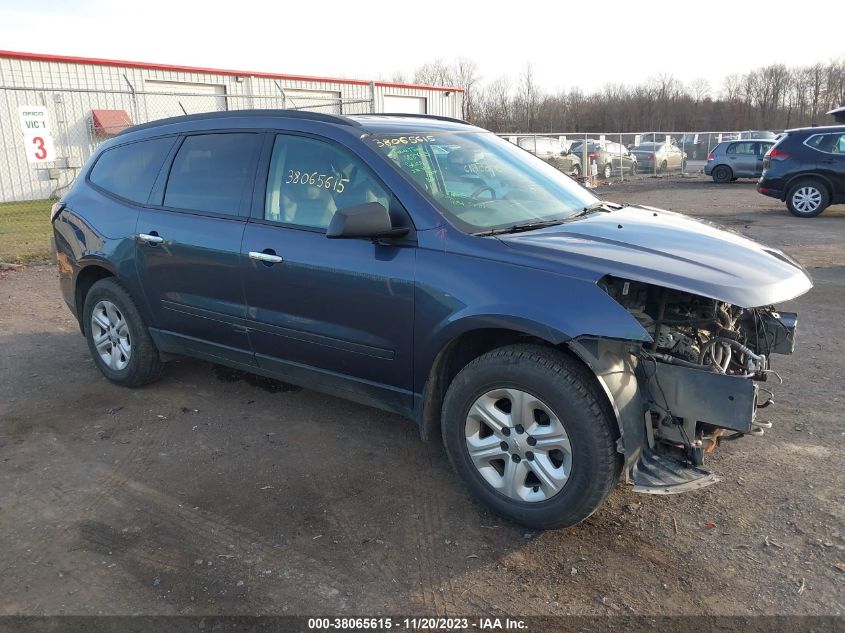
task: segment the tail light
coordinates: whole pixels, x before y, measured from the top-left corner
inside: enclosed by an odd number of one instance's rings
[[[51,210],[51,218],[50,216],[51,223],[55,221],[58,216],[65,207],[65,204],[62,202],[57,202],[52,205]]]
[[[785,160],[789,158],[789,153],[780,149],[773,148],[769,149],[763,157],[772,160]]]
[[[595,151],[588,153],[588,158],[593,159],[597,159],[599,156],[599,152]]]
[[[708,161],[715,160],[715,155],[712,153],[708,153],[707,158]]]

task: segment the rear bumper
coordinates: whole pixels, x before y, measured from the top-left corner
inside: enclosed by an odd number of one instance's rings
[[[767,196],[780,200],[784,199],[783,191],[780,189],[769,187],[766,183],[762,182],[758,182],[756,186],[756,190],[760,193]]]

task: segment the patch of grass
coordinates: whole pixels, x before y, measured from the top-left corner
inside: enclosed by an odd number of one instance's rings
[[[50,208],[54,201],[49,200],[35,200],[5,203],[0,203],[0,261],[13,262],[28,262],[48,259],[50,255],[52,228],[50,220]]]

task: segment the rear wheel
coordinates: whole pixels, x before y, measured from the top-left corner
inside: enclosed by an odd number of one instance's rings
[[[659,171],[659,173],[663,174],[667,172],[667,162],[665,161],[663,161],[660,166]]]
[[[815,217],[822,213],[829,204],[829,195],[826,188],[820,182],[813,180],[802,180],[792,186],[790,189],[786,200],[789,211],[794,215],[798,217]]]
[[[123,287],[114,278],[106,278],[95,283],[86,294],[83,312],[83,325],[90,352],[98,368],[111,381],[124,386],[135,387],[149,383],[158,378],[163,367],[157,349],[133,300]]]
[[[579,164],[575,164],[573,167],[571,175],[575,178],[580,178],[581,176],[581,168]]]
[[[620,463],[615,445],[615,428],[587,371],[574,360],[554,349],[531,345],[516,345],[494,350],[475,359],[458,374],[449,386],[443,406],[442,433],[448,456],[456,471],[475,496],[496,512],[514,521],[537,528],[559,528],[573,525],[585,519],[597,509],[618,479]]]
[[[610,163],[609,162],[605,164],[603,171],[603,175],[604,179],[610,179],[612,175],[612,167]]]
[[[731,181],[732,177],[732,170],[728,167],[724,165],[717,165],[713,170],[711,175],[714,182],[719,183],[727,183]]]

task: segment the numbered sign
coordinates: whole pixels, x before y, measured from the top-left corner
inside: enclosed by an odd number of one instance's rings
[[[24,147],[29,163],[40,163],[52,161],[56,159],[54,146],[51,134],[48,111],[44,106],[20,106],[19,110],[21,127],[23,134]]]

